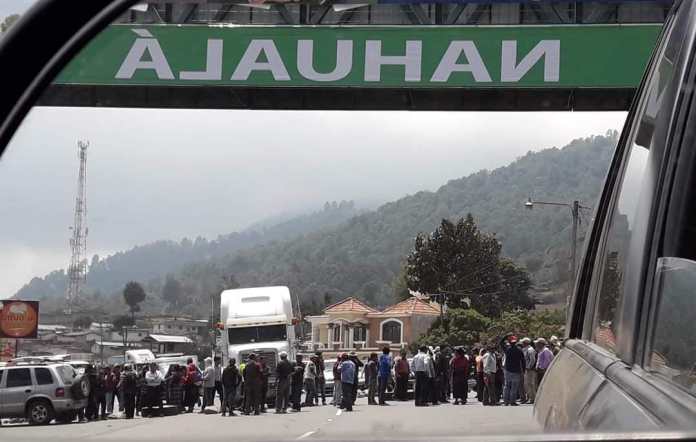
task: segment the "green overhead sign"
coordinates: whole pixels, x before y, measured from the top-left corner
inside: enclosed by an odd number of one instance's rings
[[[183,85],[275,87],[451,87],[616,88],[637,86],[660,31],[660,25],[596,25],[439,27],[284,27],[188,26],[162,25],[148,26],[114,25],[102,32],[58,76],[55,83],[91,85],[149,85],[160,86]]]

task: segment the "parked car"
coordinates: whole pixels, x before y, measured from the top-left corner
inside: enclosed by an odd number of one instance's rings
[[[47,424],[55,418],[58,422],[69,422],[75,419],[77,410],[86,406],[90,388],[90,384],[87,377],[79,375],[73,367],[65,363],[16,363],[11,365],[0,368],[0,418],[24,418],[32,424],[38,425]]]
[[[693,105],[696,82],[695,72],[696,2],[676,1],[668,17],[628,116],[593,217],[593,225],[587,236],[584,254],[569,307],[566,342],[544,375],[536,398],[534,413],[537,421],[548,431],[598,431],[627,432],[693,428],[696,414],[696,354],[693,350],[696,332],[696,195],[696,109]]]

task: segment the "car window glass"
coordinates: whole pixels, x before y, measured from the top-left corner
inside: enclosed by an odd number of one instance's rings
[[[38,385],[49,385],[53,383],[53,379],[50,370],[47,368],[43,368],[39,367],[34,369],[35,377]]]
[[[30,386],[32,385],[31,377],[29,368],[19,368],[8,370],[6,386],[9,388],[13,387]]]
[[[688,259],[668,257],[658,259],[654,289],[654,293],[658,299],[654,332],[651,349],[646,365],[648,369],[686,388],[692,393],[696,393],[696,355],[693,350],[696,346],[696,336],[693,324],[696,324],[696,294],[693,289],[696,285],[696,262]]]
[[[595,275],[598,298],[592,328],[592,340],[607,350],[614,351],[616,347],[616,335],[620,319],[617,310],[623,290],[628,256],[628,250],[635,227],[635,219],[639,201],[644,198],[642,194],[642,187],[650,150],[655,148],[662,141],[655,138],[655,127],[658,120],[669,116],[670,108],[668,100],[664,100],[665,93],[674,77],[674,62],[681,46],[681,42],[670,42],[661,52],[655,69],[644,92],[645,98],[642,102],[635,116],[636,125],[633,127],[627,150],[625,154],[623,175],[618,188],[618,195],[610,217],[609,228],[606,234],[599,273]],[[671,28],[666,35],[668,39]]]

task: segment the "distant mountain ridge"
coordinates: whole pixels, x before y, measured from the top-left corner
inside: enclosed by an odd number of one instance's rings
[[[197,239],[189,244],[166,242],[160,245],[170,269],[177,263],[178,270],[166,270],[161,265],[159,275],[133,273],[131,278],[143,282],[149,295],[143,307],[144,311],[161,311],[168,308],[161,296],[165,273],[169,273],[181,283],[187,295],[186,311],[205,315],[210,309],[210,297],[220,292],[221,282],[233,277],[242,286],[287,285],[298,299],[304,313],[317,313],[325,304],[347,296],[355,296],[379,307],[393,302],[393,289],[405,257],[413,246],[414,237],[420,232],[431,232],[443,218],[454,219],[472,214],[482,230],[495,233],[503,245],[503,253],[528,269],[537,287],[564,287],[568,277],[569,231],[571,222],[569,209],[539,206],[529,210],[523,205],[529,196],[536,200],[571,202],[576,199],[586,206],[594,206],[619,135],[614,130],[605,135],[573,140],[568,146],[527,153],[508,165],[491,171],[483,170],[461,178],[451,180],[434,192],[424,191],[387,203],[372,211],[356,214],[354,207],[329,206],[341,213],[325,223],[296,220],[307,228],[303,229],[291,220],[268,228],[278,233],[233,234],[211,242]],[[90,289],[115,296],[103,302],[111,310],[125,310],[119,292],[123,286],[112,275],[116,263],[128,263],[121,267],[135,269],[146,264],[150,245],[115,255],[93,265],[89,278]],[[51,275],[45,278],[36,278],[17,294],[37,295],[43,285],[51,283]],[[581,225],[581,240],[588,223],[585,219]],[[193,250],[205,250],[206,254],[195,254]]]

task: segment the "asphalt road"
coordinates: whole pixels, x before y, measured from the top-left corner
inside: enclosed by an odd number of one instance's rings
[[[359,398],[353,412],[341,412],[331,406],[303,408],[302,412],[277,415],[272,412],[256,416],[223,417],[217,414],[184,414],[160,418],[110,419],[104,421],[76,424],[51,425],[40,427],[24,425],[4,426],[0,428],[0,440],[6,441],[29,440],[117,440],[121,441],[178,440],[194,441],[209,440],[229,440],[231,436],[236,440],[328,440],[423,439],[441,437],[509,434],[520,435],[540,432],[539,426],[532,420],[532,406],[526,405],[515,407],[484,407],[474,400],[465,405],[454,406],[450,404],[416,408],[412,402],[392,402],[390,407],[368,406],[365,398]]]

